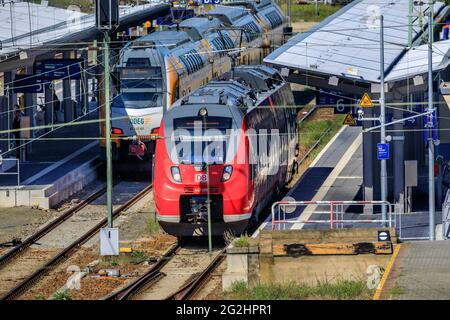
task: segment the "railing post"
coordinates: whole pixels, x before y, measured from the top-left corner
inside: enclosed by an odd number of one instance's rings
[[[18,188],[20,185],[20,159],[16,159],[17,161],[17,176]]]
[[[334,219],[334,211],[333,202],[330,202],[330,229],[333,229]]]
[[[274,230],[274,222],[275,214],[274,209],[276,205],[276,201],[272,206],[271,210],[272,212],[272,230]]]

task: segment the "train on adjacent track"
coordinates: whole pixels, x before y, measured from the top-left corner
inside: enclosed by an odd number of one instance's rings
[[[286,20],[280,8],[271,0],[261,0],[259,1],[243,1],[233,2],[228,5],[217,6],[208,12],[183,21],[177,25],[166,30],[156,31],[130,42],[120,52],[119,59],[113,73],[118,79],[115,88],[115,94],[111,106],[112,128],[112,155],[118,164],[125,164],[134,158],[144,159],[148,164],[154,152],[154,142],[151,138],[159,126],[163,114],[174,102],[230,70],[233,61],[238,65],[262,63],[263,57],[275,47],[284,43],[284,30]],[[105,154],[105,140],[101,139],[100,143],[103,159]],[[101,135],[105,136],[105,125],[101,124]],[[239,52],[239,57],[232,60],[231,55]]]
[[[161,226],[167,233],[182,237],[208,234],[208,215],[211,219],[211,235],[223,235],[227,230],[239,235],[253,222],[257,221],[260,213],[291,179],[298,168],[298,139],[297,112],[290,86],[276,70],[263,65],[237,66],[221,77],[196,90],[174,103],[164,116],[159,127],[154,164],[153,187],[157,218]]]

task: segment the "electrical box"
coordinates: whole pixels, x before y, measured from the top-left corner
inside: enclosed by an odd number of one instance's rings
[[[405,163],[405,186],[408,187],[417,187],[418,183],[417,166],[417,160],[405,160],[404,165]]]
[[[102,228],[100,231],[100,255],[103,256],[115,256],[119,255],[119,232],[118,228]]]
[[[119,25],[119,11],[118,0],[95,0],[96,8],[96,27],[101,30],[109,30],[113,29]]]

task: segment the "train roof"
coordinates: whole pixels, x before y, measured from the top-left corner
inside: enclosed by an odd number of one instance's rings
[[[228,1],[223,5],[232,6],[245,6],[245,7],[250,9],[254,12],[261,10],[261,9],[275,4],[270,0],[251,1],[245,0],[234,0],[236,1],[230,0],[232,1]]]
[[[174,107],[180,105],[186,106],[187,105],[226,105],[232,107],[238,107],[241,111],[248,110],[262,102],[267,96],[272,94],[276,90],[285,83],[281,76],[275,69],[262,65],[244,66],[235,67],[233,71],[225,74],[218,80],[209,82],[207,85],[194,91],[190,94],[174,104]]]
[[[157,43],[166,46],[178,46],[184,43],[191,41],[191,37],[185,31],[168,30],[164,31],[154,32],[148,35],[141,37],[137,39],[133,42],[133,47],[138,46],[143,43]]]
[[[221,6],[217,6],[203,15],[214,16],[218,18],[223,22],[229,25],[231,25],[235,22],[244,17],[250,15],[249,11],[244,7]]]
[[[193,18],[187,19],[181,22],[179,26],[181,29],[186,31],[193,39],[198,40],[202,38],[204,34],[211,30],[220,26],[221,24],[220,20],[216,18],[209,19],[206,17],[195,17]]]

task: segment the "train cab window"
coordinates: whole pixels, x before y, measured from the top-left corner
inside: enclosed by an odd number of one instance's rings
[[[153,108],[162,106],[162,93],[136,92],[125,92],[118,96],[113,100],[112,107],[117,108],[138,109]]]
[[[204,119],[198,115],[194,117],[189,117],[177,118],[173,120],[174,137],[180,163],[187,164],[205,162],[209,160],[203,157],[208,154],[213,158],[209,158],[210,163],[224,163],[226,159],[227,146],[229,138],[227,130],[232,129],[232,119],[227,117],[208,116]],[[219,131],[221,136],[216,135],[212,138],[208,140],[208,133],[214,133]],[[201,133],[201,139],[193,135],[200,131]],[[210,153],[206,150],[210,145],[213,146]],[[216,140],[222,136],[223,139]],[[190,134],[186,135],[186,130]],[[211,129],[215,131],[206,131]]]
[[[129,58],[126,63],[126,66],[129,67],[149,67],[151,66],[150,61],[148,58]]]

